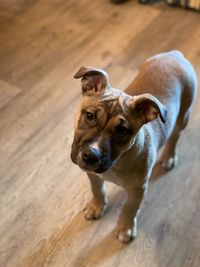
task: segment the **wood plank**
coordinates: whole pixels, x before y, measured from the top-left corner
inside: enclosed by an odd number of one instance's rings
[[[0,109],[2,109],[8,105],[10,101],[11,101],[17,96],[20,94],[21,90],[15,86],[13,86],[9,83],[2,80],[0,80]]]

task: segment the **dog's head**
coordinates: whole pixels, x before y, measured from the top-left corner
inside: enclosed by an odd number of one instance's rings
[[[159,115],[163,122],[165,122],[166,116],[166,108],[161,104],[157,98],[149,94],[145,94],[132,97],[121,91],[114,89],[110,86],[107,73],[100,69],[83,67],[73,76],[77,79],[82,77],[82,94],[83,96],[81,108],[78,114],[75,127],[74,140],[72,146],[71,157],[72,161],[85,171],[92,171],[98,173],[102,173],[108,170],[121,156],[125,152],[134,144],[134,141],[137,134],[142,125],[156,119]]]

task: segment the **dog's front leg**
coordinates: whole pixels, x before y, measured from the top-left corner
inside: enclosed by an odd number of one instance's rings
[[[91,188],[93,194],[93,198],[92,199],[86,206],[84,210],[85,214],[85,218],[88,220],[93,220],[98,219],[102,217],[107,207],[107,198],[106,194],[105,181],[99,178],[96,174],[92,173],[87,173],[88,176],[90,180]]]
[[[116,230],[116,237],[121,241],[124,243],[127,243],[136,237],[137,233],[137,217],[141,203],[145,193],[145,189],[141,187],[141,188],[134,189],[130,190],[125,190],[127,191],[128,197],[127,201],[123,207],[122,211],[119,218],[118,224]]]

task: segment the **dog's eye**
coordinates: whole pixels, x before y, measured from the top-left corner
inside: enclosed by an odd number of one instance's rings
[[[89,121],[93,121],[94,117],[94,116],[91,112],[87,112],[85,113],[86,115],[86,119]]]
[[[127,127],[119,125],[119,126],[116,127],[116,133],[120,135],[125,135],[129,133],[130,131]]]

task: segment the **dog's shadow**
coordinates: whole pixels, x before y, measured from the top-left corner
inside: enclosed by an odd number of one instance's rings
[[[73,265],[73,267],[82,266],[97,266],[97,262],[99,267],[100,265],[101,267],[101,263],[104,262],[120,252],[121,251],[125,249],[128,245],[125,245],[118,240],[114,238],[114,230],[107,235],[98,243],[94,246],[86,250],[85,253],[79,256]]]

